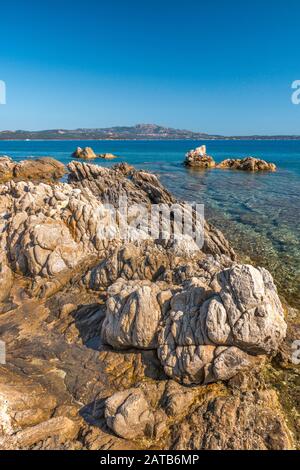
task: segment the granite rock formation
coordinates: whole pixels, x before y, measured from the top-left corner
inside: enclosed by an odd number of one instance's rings
[[[207,155],[206,150],[206,146],[204,145],[202,146],[190,151],[186,154],[186,158],[184,164],[189,167],[200,168],[206,169],[209,168],[213,168],[217,165],[211,156]]]
[[[225,169],[233,169],[247,171],[267,171],[276,172],[276,165],[254,157],[247,157],[242,159],[227,159],[218,164],[216,168]]]
[[[36,159],[30,159],[19,162],[14,162],[9,156],[0,156],[0,184],[11,180],[18,181],[29,181],[27,180],[36,181],[52,181],[60,179],[65,175],[66,169],[64,165],[51,157],[43,157]]]
[[[276,172],[276,165],[254,157],[248,157],[241,159],[227,159],[218,164],[214,160],[211,156],[207,155],[206,145],[202,146],[190,151],[186,154],[184,164],[188,167],[192,168],[207,169],[211,168],[226,169],[233,169],[247,171],[267,171]]]
[[[148,349],[157,349],[158,355],[167,376],[186,384],[199,384],[222,380],[228,380],[241,370],[245,370],[253,365],[253,356],[275,354],[286,333],[286,327],[282,308],[272,279],[268,272],[262,269],[258,270],[248,265],[237,265],[218,274],[211,285],[194,278],[180,286],[146,281],[125,281],[120,279],[108,289],[108,296],[106,316],[102,326],[102,340],[117,349],[129,348]]]
[[[113,224],[111,206],[122,222],[122,214],[119,210],[119,196],[127,196],[130,215],[134,203],[181,205],[160,183],[156,176],[123,164],[108,169],[74,160],[69,165],[68,183],[36,181],[8,181],[0,185],[0,283],[0,339],[6,343],[6,364],[0,365],[0,449],[189,449],[289,449],[297,446],[295,427],[286,418],[278,395],[266,374],[271,359],[283,348],[286,326],[282,306],[271,276],[266,270],[241,263],[222,234],[208,223],[204,223],[204,242],[201,248],[189,237],[181,239],[169,238],[134,239],[135,227],[129,233],[129,239],[124,240]]]
[[[98,158],[97,157],[97,156],[91,147],[84,147],[86,148],[77,147],[77,149],[73,152],[72,156],[75,158],[88,159],[86,160]]]
[[[72,156],[75,158],[83,159],[88,160],[99,158],[107,160],[111,160],[117,158],[117,156],[111,153],[107,153],[97,154],[94,151],[91,147],[84,147],[86,148],[77,147],[77,149],[73,152]]]

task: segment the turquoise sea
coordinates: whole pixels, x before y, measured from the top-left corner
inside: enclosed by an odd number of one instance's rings
[[[120,156],[119,160],[109,161],[96,160],[93,162],[107,167],[119,161],[125,161],[139,168],[147,169],[160,176],[162,183],[177,196],[186,201],[194,201],[205,204],[206,218],[222,230],[239,254],[250,256],[253,261],[268,268],[275,278],[281,293],[294,307],[300,308],[300,141],[119,141],[0,141],[0,155],[6,154],[17,160],[42,156],[51,156],[67,164],[71,159],[71,154],[77,146],[90,146],[98,153],[110,152]],[[251,173],[228,170],[188,170],[182,164],[186,151],[206,143],[208,152],[217,161],[231,157],[256,156],[275,163],[279,169],[276,173]]]

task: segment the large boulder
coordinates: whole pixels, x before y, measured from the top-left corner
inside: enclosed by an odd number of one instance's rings
[[[172,290],[166,288],[164,283],[139,282],[119,280],[109,289],[105,321],[102,328],[102,339],[113,347],[120,348],[157,349],[158,356],[167,376],[185,384],[198,384],[230,379],[240,371],[251,367],[256,361],[255,356],[275,354],[286,333],[286,325],[281,304],[271,276],[266,270],[248,265],[238,265],[220,272],[209,285],[203,280],[195,278]]]
[[[105,416],[107,425],[119,436],[128,439],[135,439],[139,437],[143,437],[145,434],[151,435],[151,429],[154,423],[154,417],[148,403],[142,390],[138,389],[130,389],[115,394],[106,400],[105,407]]]
[[[224,271],[219,274],[218,279],[221,289],[219,294],[220,300],[226,311],[228,324],[230,327],[235,344],[248,352],[256,354],[272,354],[276,352],[280,343],[284,339],[286,332],[286,325],[282,306],[277,293],[272,277],[268,271],[263,268],[255,268],[250,265],[238,265],[230,269]]]
[[[97,158],[97,156],[91,147],[84,147],[86,148],[77,147],[77,149],[73,152],[72,156],[76,158],[87,159],[93,159]]]
[[[14,162],[10,157],[0,157],[0,184],[10,180],[21,181],[53,181],[62,178],[66,172],[65,166],[60,162],[50,157],[43,157],[36,159],[30,159],[19,162]]]
[[[14,179],[19,180],[17,181],[24,180],[43,181],[56,180],[62,178],[66,172],[65,166],[60,162],[50,157],[43,157],[35,160],[31,159],[23,161],[16,165],[14,171]]]
[[[103,340],[107,343],[116,348],[129,348],[134,347],[140,349],[153,349],[158,346],[157,339],[158,327],[162,317],[161,307],[159,303],[158,295],[160,291],[159,285],[146,281],[127,281],[120,279],[108,289],[109,298],[107,302],[107,310],[106,317],[103,323],[102,332]]]
[[[249,353],[253,355],[264,355],[275,354],[284,338],[286,333],[286,325],[281,304],[271,276],[266,270],[246,265],[238,265],[221,272],[217,276],[219,284],[214,286],[216,292],[206,300],[207,292],[198,282],[192,281],[182,292],[175,294],[171,301],[171,310],[160,333],[158,353],[167,375],[178,380],[188,383],[210,382],[216,380],[226,380],[236,374],[238,370],[251,365],[252,359]]]

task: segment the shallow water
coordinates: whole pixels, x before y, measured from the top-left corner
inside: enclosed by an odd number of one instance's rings
[[[179,141],[46,141],[8,142],[0,141],[0,154],[6,154],[18,160],[28,157],[34,158],[47,155],[55,157],[64,163],[71,161],[71,153],[78,146],[92,146],[96,153],[110,152],[121,156],[118,160],[108,161],[97,160],[93,162],[106,166],[110,166],[118,161],[125,161],[139,168],[143,168],[160,175],[162,183],[183,200],[204,203],[207,219],[223,231],[238,252],[248,255],[257,263],[268,268],[274,276],[281,292],[293,306],[300,308],[300,141]],[[275,173],[252,173],[230,170],[188,170],[182,164],[186,151],[204,143],[208,146],[208,153],[214,157],[216,161],[231,157],[242,157],[253,155],[275,163],[279,170]]]

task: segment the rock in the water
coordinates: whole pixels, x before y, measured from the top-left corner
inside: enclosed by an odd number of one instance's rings
[[[190,151],[186,154],[185,165],[189,167],[201,168],[205,169],[206,168],[213,168],[217,165],[216,164],[213,158],[206,153],[206,146],[204,145],[202,146]]]
[[[91,147],[84,147],[86,148],[77,147],[77,149],[73,152],[72,156],[76,158],[87,159],[93,159],[97,158],[97,156]]]
[[[241,159],[227,159],[218,164],[216,168],[225,169],[234,169],[248,171],[272,171],[272,172],[276,171],[276,165],[254,157],[248,157]]]
[[[188,152],[186,156],[184,164],[189,167],[200,168],[205,169],[209,168],[228,169],[234,169],[248,171],[276,171],[276,165],[254,157],[248,157],[241,159],[227,159],[218,164],[216,164],[212,157],[208,156],[206,152],[206,146],[204,145]]]

